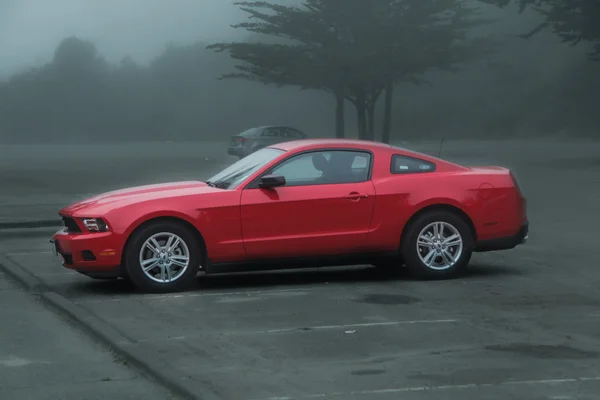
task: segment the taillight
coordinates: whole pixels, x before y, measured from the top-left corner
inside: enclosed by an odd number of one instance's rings
[[[234,146],[236,146],[245,143],[248,139],[244,137],[233,136],[231,139],[231,145]]]

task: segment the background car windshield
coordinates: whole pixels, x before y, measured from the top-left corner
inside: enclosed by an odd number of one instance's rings
[[[264,148],[238,161],[217,174],[208,180],[217,187],[224,189],[233,189],[240,184],[254,173],[284,152],[283,150],[268,148]]]

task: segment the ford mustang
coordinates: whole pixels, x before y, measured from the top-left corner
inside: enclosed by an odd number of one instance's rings
[[[61,256],[63,265],[93,278],[126,278],[140,290],[152,292],[179,291],[190,285],[200,271],[210,274],[231,271],[226,267],[276,269],[293,267],[373,264],[386,270],[404,267],[423,279],[443,279],[457,276],[465,271],[473,252],[511,249],[525,242],[528,236],[526,201],[511,170],[501,167],[466,167],[431,156],[377,142],[337,139],[291,141],[266,147],[234,163],[206,181],[191,181],[141,186],[105,193],[71,205],[59,211],[65,226],[51,240],[54,251]]]

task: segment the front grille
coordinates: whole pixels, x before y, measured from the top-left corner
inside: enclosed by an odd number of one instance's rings
[[[64,225],[66,228],[68,233],[81,233],[81,230],[74,219],[70,217],[68,217],[62,216],[62,220]]]

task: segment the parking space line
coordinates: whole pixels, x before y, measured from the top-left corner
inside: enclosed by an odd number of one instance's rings
[[[324,330],[348,328],[369,327],[401,325],[428,324],[453,323],[458,322],[461,320],[451,319],[447,319],[443,320],[415,320],[393,321],[385,322],[363,323],[352,324],[330,325],[317,326],[298,328],[291,328],[275,329],[266,331],[263,333],[280,333],[304,330],[302,331],[317,330]]]
[[[288,333],[310,333],[315,331],[332,330],[347,330],[348,335],[356,333],[356,328],[370,328],[391,326],[410,325],[445,324],[473,322],[473,320],[465,319],[439,319],[437,320],[409,320],[380,322],[331,325],[309,326],[289,328],[283,328],[264,330],[240,329],[242,330],[229,331],[225,330],[213,332],[214,331],[204,332],[203,335],[210,335],[214,334],[230,336],[257,335]],[[137,340],[140,343],[145,343],[171,341],[178,341],[194,339],[201,336],[192,335],[190,336],[175,336],[144,339]],[[487,321],[485,322],[495,321],[492,319],[477,319],[478,322]],[[528,315],[516,320],[529,319]],[[506,321],[506,319],[496,320],[497,321]]]
[[[302,396],[289,396],[264,398],[260,400],[290,400],[313,399],[339,397],[343,397],[375,395],[392,394],[415,392],[424,392],[450,390],[474,389],[515,386],[548,385],[556,385],[600,381],[600,377],[577,377],[573,378],[544,379],[536,380],[507,381],[495,383],[476,383],[456,385],[421,386],[396,388],[373,390],[369,390],[345,392],[322,393]]]
[[[72,275],[80,275],[76,272],[70,271],[67,270],[63,272],[44,273],[37,273],[34,275],[43,277],[45,276],[49,276]]]
[[[462,322],[460,320],[452,319],[448,319],[446,320],[412,320],[396,321],[373,323],[342,324],[338,325],[330,325],[306,327],[286,328],[280,329],[262,330],[264,331],[255,330],[223,331],[219,331],[219,335],[237,336],[238,335],[260,335],[276,333],[301,332],[309,332],[317,330],[332,330],[336,329],[363,328],[383,326],[406,325],[429,324],[436,324]],[[194,335],[190,336],[177,336],[161,338],[143,339],[136,341],[139,343],[143,343],[167,341],[176,341],[187,340],[195,338],[197,336]],[[346,333],[355,333],[353,331]]]
[[[267,290],[247,291],[225,292],[197,293],[173,294],[158,295],[138,296],[127,296],[116,298],[81,300],[75,300],[74,303],[81,304],[107,303],[108,302],[118,302],[126,300],[167,300],[183,298],[225,296],[246,295],[250,296],[255,295],[261,295],[277,293],[308,292],[314,289],[302,288],[296,288],[294,289],[281,289]]]

